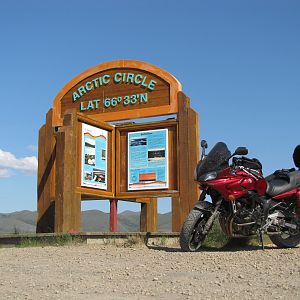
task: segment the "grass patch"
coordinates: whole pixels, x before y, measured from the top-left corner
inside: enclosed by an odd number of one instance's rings
[[[126,247],[132,247],[136,245],[140,245],[140,244],[144,243],[142,239],[140,238],[142,237],[136,236],[129,236],[125,242],[124,242],[123,246]]]
[[[224,234],[218,221],[215,221],[213,226],[211,230],[207,236],[203,244],[204,247],[213,248],[234,247],[241,247],[252,246],[254,247],[261,246],[260,241],[258,236],[252,236],[248,238],[229,238]],[[263,238],[265,246],[266,245],[268,245],[273,244],[267,234],[264,234]]]
[[[73,236],[69,233],[63,233],[65,234],[58,235],[51,237],[46,237],[40,238],[36,237],[32,238],[22,238],[20,242],[17,246],[21,248],[31,247],[35,247],[56,246],[62,246],[82,243],[82,239],[81,238],[76,236],[72,237]]]
[[[228,242],[229,240],[228,238],[223,232],[218,221],[216,220],[214,223],[212,228],[208,234],[203,244],[204,247],[215,248],[221,248],[225,246]]]

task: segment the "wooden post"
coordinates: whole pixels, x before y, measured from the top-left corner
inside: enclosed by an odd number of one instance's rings
[[[137,201],[138,202],[143,202],[145,203],[141,203],[140,226],[140,231],[143,232],[157,232],[157,199],[155,198],[142,198]]]
[[[179,198],[175,197],[172,200],[172,231],[180,231],[182,225],[186,217],[199,197],[199,193],[197,185],[194,179],[194,170],[199,159],[199,142],[198,119],[198,114],[190,108],[190,100],[184,93],[180,92],[178,94],[178,136],[179,166],[178,177],[180,196]]]
[[[110,202],[110,232],[117,232],[117,206],[118,200],[116,199],[111,199]]]
[[[64,116],[64,125],[57,134],[57,154],[56,161],[57,159],[56,176],[56,186],[55,225],[55,232],[75,232],[80,231],[81,219],[81,194],[76,192],[77,158],[77,118],[76,113],[69,113]]]
[[[182,224],[181,217],[181,216],[180,197],[179,196],[175,197],[172,197],[172,232],[180,232]]]
[[[55,206],[55,169],[56,151],[56,147],[54,133],[54,129],[52,126],[52,122],[53,112],[51,108],[46,115],[46,124],[42,126],[39,132],[39,139],[38,162],[38,192],[37,190],[38,198],[38,215],[36,233],[46,232],[54,232]]]
[[[44,171],[44,153],[45,131],[45,125],[44,125],[40,128],[39,132],[38,147],[38,163],[37,190],[37,214],[38,212],[37,220],[37,224],[36,231],[37,233],[42,232],[43,232],[43,224],[42,220],[44,212],[44,194],[45,178],[43,177]]]

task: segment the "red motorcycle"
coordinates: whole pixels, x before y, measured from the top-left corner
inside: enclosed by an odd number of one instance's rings
[[[264,179],[261,164],[256,158],[252,159],[242,156],[249,154],[246,147],[238,147],[232,156],[225,143],[220,142],[215,145],[206,157],[205,155],[206,141],[201,141],[202,157],[195,170],[195,179],[199,184],[202,191],[199,200],[184,222],[180,235],[180,246],[183,251],[197,251],[202,245],[214,222],[218,218],[223,232],[230,238],[245,238],[258,234],[263,248],[263,233],[267,234],[273,243],[279,247],[296,247],[300,242],[300,170],[290,169],[279,170]],[[295,148],[293,156],[296,167],[300,169],[300,145]],[[211,201],[205,201],[207,195],[211,196]],[[228,163],[232,159],[231,164]]]

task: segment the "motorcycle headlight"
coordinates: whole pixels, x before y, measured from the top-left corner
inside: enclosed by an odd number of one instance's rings
[[[217,176],[217,172],[213,171],[215,172],[210,172],[203,175],[199,178],[199,181],[207,181],[215,179]]]

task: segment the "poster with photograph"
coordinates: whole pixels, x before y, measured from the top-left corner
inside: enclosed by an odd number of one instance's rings
[[[107,190],[107,153],[108,131],[83,123],[82,126],[82,164],[81,185],[85,187],[90,187],[100,189]]]
[[[128,133],[128,191],[138,190],[159,189],[168,188],[168,129],[159,129],[157,130],[151,130]]]

